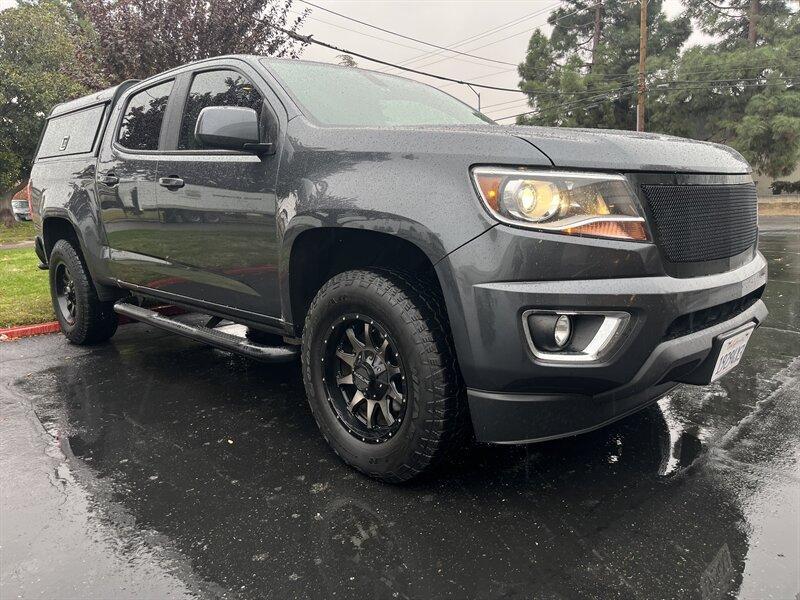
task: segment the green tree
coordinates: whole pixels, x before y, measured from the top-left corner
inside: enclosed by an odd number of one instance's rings
[[[740,151],[759,172],[775,177],[789,174],[800,161],[800,14],[789,9],[788,0],[687,0],[687,14],[671,21],[664,16],[659,1],[649,0],[647,78],[647,130],[728,144]],[[520,88],[528,92],[531,114],[518,118],[519,123],[635,129],[636,74],[638,67],[638,4],[623,0],[572,0],[549,18],[554,30],[549,38],[538,30],[531,36],[525,62],[519,66]],[[691,30],[690,16],[703,31],[715,38],[713,43],[680,51]]]
[[[709,45],[690,48],[672,68],[651,82],[648,94],[651,113],[650,129],[698,139],[728,144],[739,150],[760,173],[775,177],[789,174],[800,161],[800,35],[800,14],[790,14],[785,2],[759,2],[755,27],[748,20],[750,13],[743,13],[735,20],[731,11],[723,11],[703,0],[699,0],[694,10],[705,4],[706,12],[698,21],[705,31],[718,35],[718,41]],[[738,2],[742,9],[750,7],[748,3]]]
[[[553,30],[549,38],[539,30],[532,35],[524,62],[519,66],[520,88],[528,93],[532,114],[519,117],[518,123],[630,129],[635,126],[635,82],[638,65],[639,35],[639,6],[627,0],[568,0],[548,18]],[[648,15],[648,62],[654,70],[674,63],[681,47],[691,33],[689,17],[684,16],[671,20],[663,13],[661,0],[650,0]]]
[[[91,37],[66,6],[57,2],[25,3],[0,12],[0,193],[6,196],[26,179],[45,118],[55,104],[83,95],[104,82],[89,74],[96,72],[87,66]]]
[[[782,34],[791,19],[791,12],[785,0],[686,0],[689,15],[696,21],[704,32],[722,38],[717,48],[736,48],[744,39],[752,46],[774,43],[784,36]]]
[[[73,0],[77,11],[87,19],[98,33],[99,45],[98,59],[114,84],[129,79],[143,79],[169,69],[196,60],[226,54],[257,54],[291,58],[297,58],[305,44],[279,31],[275,26],[295,32],[308,14],[307,8],[295,17],[291,17],[292,0],[134,0]]]

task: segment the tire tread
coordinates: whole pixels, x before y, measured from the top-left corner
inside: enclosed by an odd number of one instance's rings
[[[50,254],[50,263],[62,261],[68,269],[75,285],[76,301],[84,310],[82,317],[77,319],[74,327],[70,328],[64,326],[62,321],[62,330],[65,336],[72,342],[79,345],[85,345],[97,343],[107,340],[116,332],[118,321],[117,316],[113,309],[113,302],[106,302],[100,301],[85,262],[81,254],[68,239],[61,239],[56,242]],[[53,305],[57,317],[61,320],[55,294],[54,277],[54,270],[51,266],[50,282]]]
[[[402,319],[410,329],[418,355],[431,371],[421,385],[433,399],[428,402],[428,417],[421,426],[423,432],[417,446],[404,462],[389,472],[372,472],[360,469],[371,477],[388,482],[397,483],[410,480],[431,469],[447,455],[459,447],[469,432],[469,420],[466,407],[465,390],[458,366],[448,322],[440,293],[430,281],[400,272],[376,269],[347,271],[334,276],[321,287],[310,306],[305,323],[303,339],[303,371],[307,394],[311,397],[314,393],[307,344],[322,301],[339,288],[354,286],[369,287],[392,307],[400,307]],[[314,413],[314,402],[309,402]]]

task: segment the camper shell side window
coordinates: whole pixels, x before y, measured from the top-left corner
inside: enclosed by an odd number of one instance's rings
[[[92,153],[99,138],[99,133],[102,127],[108,104],[103,103],[59,115],[48,119],[37,155],[37,160],[47,158]]]

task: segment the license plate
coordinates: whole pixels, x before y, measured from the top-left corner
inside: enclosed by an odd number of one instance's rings
[[[755,328],[752,327],[729,338],[724,341],[720,350],[713,373],[711,377],[712,382],[718,379],[730,371],[738,365],[744,353],[747,343]]]

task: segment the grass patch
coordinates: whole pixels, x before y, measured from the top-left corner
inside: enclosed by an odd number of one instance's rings
[[[0,224],[0,244],[5,244],[31,240],[35,239],[35,231],[33,223],[29,221],[27,222],[16,222],[10,227],[6,227]]]
[[[35,324],[55,320],[49,290],[48,273],[38,269],[39,260],[32,248],[0,250],[0,328],[21,325]]]

